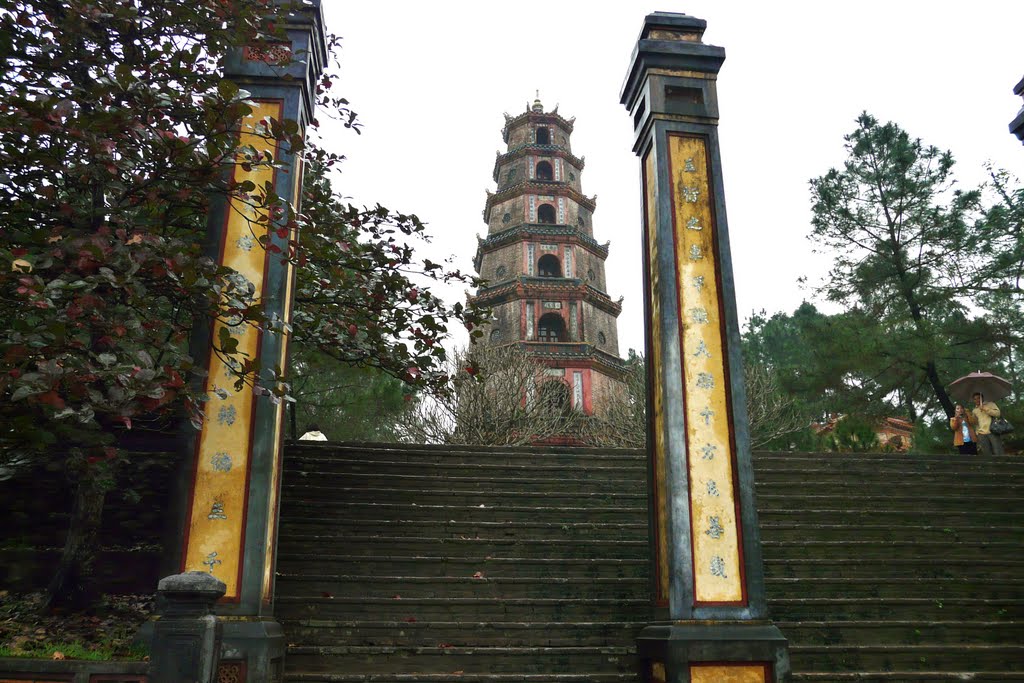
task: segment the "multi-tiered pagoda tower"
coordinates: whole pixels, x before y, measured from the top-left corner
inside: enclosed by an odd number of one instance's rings
[[[570,141],[575,119],[565,120],[556,109],[546,113],[539,98],[520,115],[507,118],[502,134],[508,150],[497,155],[493,175],[498,192],[488,194],[483,217],[488,226],[487,238],[479,238],[474,267],[488,282],[473,299],[493,309],[495,319],[486,341],[493,344],[518,343],[547,366],[548,382],[557,382],[566,405],[592,415],[604,393],[622,390],[623,362],[618,355],[617,320],[622,302],[611,300],[606,292],[605,265],[609,243],[600,244],[593,238],[593,215],[597,200],[582,194],[580,178],[585,160],[572,154]]]

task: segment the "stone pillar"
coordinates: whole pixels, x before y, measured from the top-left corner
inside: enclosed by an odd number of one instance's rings
[[[741,358],[718,140],[716,78],[725,56],[723,49],[700,42],[707,22],[683,14],[653,13],[646,18],[620,98],[634,119],[635,151],[640,158],[644,198],[645,307],[649,377],[649,468],[655,621],[637,638],[645,681],[763,683],[786,680],[790,672],[785,638],[767,619],[760,540],[756,513]]]
[[[1015,135],[1024,144],[1024,106],[1022,106],[1013,120],[1010,122],[1009,127],[1011,134]],[[1019,96],[1024,97],[1024,78],[1015,85],[1013,90],[1014,94]]]
[[[278,229],[285,217],[271,217],[239,198],[213,200],[208,225],[213,258],[243,274],[255,287],[257,300],[272,322],[270,331],[219,321],[198,331],[193,346],[208,371],[205,389],[210,396],[203,426],[186,448],[179,544],[175,562],[179,571],[203,571],[224,581],[225,591],[216,608],[225,623],[222,662],[248,681],[279,681],[283,673],[284,637],[272,614],[284,405],[265,394],[257,396],[248,385],[236,392],[229,366],[213,349],[213,342],[234,337],[244,358],[259,358],[265,381],[287,366],[287,337],[283,332],[292,315],[294,268],[283,258],[290,235]],[[269,184],[277,195],[298,210],[301,196],[302,168],[293,150],[260,134],[260,128],[271,120],[297,122],[296,134],[302,135],[313,116],[316,84],[327,56],[320,0],[312,0],[301,10],[276,18],[287,30],[288,42],[237,50],[226,57],[224,75],[248,93],[254,111],[240,122],[240,145],[274,157],[275,167],[235,165],[231,172],[234,183],[252,182],[260,191]],[[266,239],[270,249],[262,247],[259,240]]]
[[[222,625],[214,614],[215,602],[225,594],[226,584],[205,572],[187,572],[166,577],[159,581],[157,595],[159,619],[155,624],[152,642],[149,677],[150,683],[180,683],[185,680],[200,683],[211,683],[215,682],[222,637]]]

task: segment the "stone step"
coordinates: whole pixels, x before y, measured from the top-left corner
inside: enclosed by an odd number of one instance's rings
[[[284,491],[289,492],[291,488],[308,484],[338,486],[356,488],[389,487],[409,490],[446,491],[453,488],[468,490],[481,490],[496,493],[508,490],[551,491],[571,491],[580,489],[580,483],[562,478],[488,475],[484,476],[461,476],[457,474],[442,475],[432,474],[433,469],[425,468],[410,474],[395,474],[383,477],[373,472],[347,472],[323,473],[312,471],[286,471],[282,481]],[[633,491],[646,494],[646,481],[639,477],[631,476],[618,479],[591,479],[584,482],[587,490],[619,492]]]
[[[495,491],[464,489],[451,485],[444,491],[412,488],[360,487],[340,487],[318,484],[297,484],[283,487],[283,499],[293,504],[303,502],[377,502],[392,501],[407,504],[430,505],[461,505],[465,506],[492,505],[496,499]],[[619,492],[583,490],[580,486],[575,490],[551,491],[510,490],[499,493],[502,504],[518,506],[586,506],[595,510],[619,506],[646,508],[648,496],[642,492]]]
[[[289,640],[308,645],[356,645],[433,646],[445,644],[463,647],[486,645],[561,647],[604,644],[610,642],[630,643],[645,625],[646,621],[624,622],[564,622],[424,621],[356,621],[313,619],[296,620],[282,623]]]
[[[306,553],[308,554],[279,556],[277,567],[278,573],[307,573],[323,574],[342,569],[345,573],[375,576],[391,573],[412,576],[470,576],[479,570],[489,577],[562,577],[647,578],[649,571],[647,559],[599,558],[564,558],[474,555],[468,556],[392,555],[388,556],[344,555],[325,553]]]
[[[294,646],[288,648],[286,657],[292,670],[312,673],[319,671],[330,672],[352,670],[369,673],[451,673],[457,671],[465,673],[540,673],[554,671],[568,671],[591,670],[621,673],[636,672],[638,665],[634,647],[627,646],[527,647],[400,647],[378,646]]]
[[[922,471],[945,469],[953,473],[963,469],[982,468],[992,471],[1024,471],[1024,464],[1018,458],[1005,456],[963,456],[955,454],[920,455],[916,454],[878,453],[838,454],[754,451],[752,457],[755,468],[780,466],[786,469],[796,470],[820,468],[869,468],[881,465],[893,470]]]
[[[435,463],[407,462],[392,460],[372,460],[351,458],[334,458],[322,461],[310,461],[303,464],[292,464],[285,470],[283,481],[305,477],[337,476],[352,473],[367,473],[386,478],[393,474],[419,474],[426,467],[443,476],[481,477],[498,476],[513,478],[547,477],[583,481],[636,478],[643,477],[647,466],[643,460],[633,464],[626,461],[594,465],[578,462],[561,463],[536,461],[528,464],[508,464],[487,460],[480,460],[464,463],[451,461],[444,459]]]
[[[639,534],[631,527],[628,541],[617,538],[570,538],[498,536],[473,532],[472,536],[431,536],[375,534],[355,536],[336,530],[324,533],[311,533],[289,524],[289,533],[281,537],[278,554],[280,562],[292,557],[319,554],[335,549],[343,549],[346,554],[356,556],[377,556],[388,553],[396,553],[421,555],[444,552],[449,555],[482,556],[513,556],[536,559],[572,559],[592,557],[633,559],[646,561],[649,553],[646,533]]]
[[[488,521],[475,521],[471,519],[409,519],[403,518],[353,519],[325,517],[321,518],[299,518],[292,516],[280,525],[282,539],[297,533],[305,535],[318,533],[322,536],[331,536],[347,539],[352,543],[360,543],[362,538],[375,535],[444,536],[455,538],[493,537],[503,535],[524,539],[534,536],[546,538],[577,539],[647,539],[647,522],[594,522],[561,520],[555,521],[504,520]]]
[[[990,557],[1017,558],[1020,544],[1012,541],[994,542],[965,537],[961,540],[944,539],[936,541],[922,541],[912,537],[893,540],[810,540],[806,537],[789,540],[763,539],[762,544],[765,561],[779,561],[788,559],[815,558],[846,559],[886,559],[893,558],[933,560],[937,563],[945,562],[947,557],[962,558],[985,558]]]
[[[387,598],[397,594],[407,597],[424,597],[447,596],[453,597],[538,598],[577,598],[642,599],[647,597],[648,578],[603,578],[533,577],[491,577],[478,570],[481,576],[475,576],[476,572],[462,576],[383,576],[314,574],[306,572],[295,574],[277,573],[277,590],[286,595],[319,595],[327,593],[339,597]]]
[[[352,673],[313,673],[305,672],[285,673],[284,681],[299,683],[628,683],[636,683],[637,676],[635,672],[623,673],[584,672],[531,674],[527,673],[506,674],[492,673],[467,673],[462,670],[450,673],[437,674],[425,673],[399,674]]]
[[[463,598],[406,598],[397,593],[389,598],[358,597],[354,598],[340,598],[279,593],[275,601],[278,619],[291,620],[312,618],[334,620],[376,620],[413,622],[424,621],[480,621],[482,617],[498,621],[571,621],[638,621],[651,618],[651,604],[647,598],[614,599],[608,598],[499,598],[495,597]]]
[[[980,578],[976,577],[960,578],[875,578],[825,577],[821,578],[776,578],[766,579],[766,594],[783,598],[789,597],[822,598],[839,595],[848,598],[866,597],[873,598],[933,598],[937,600],[948,598],[964,598],[982,595],[992,599],[1011,599],[1024,597],[1024,579],[1010,578]]]
[[[847,495],[819,495],[815,493],[782,492],[778,493],[757,493],[758,508],[762,511],[791,511],[812,514],[817,510],[825,509],[859,511],[879,517],[893,517],[911,512],[925,511],[932,512],[967,511],[1000,511],[1019,514],[1015,507],[1024,501],[1024,495],[1013,497],[931,496],[925,491],[920,491],[915,494],[899,495],[869,496],[852,492]]]
[[[403,520],[443,520],[464,519],[484,522],[531,521],[543,520],[548,523],[631,522],[646,525],[646,506],[609,506],[598,509],[583,504],[571,505],[517,505],[513,502],[485,503],[464,505],[450,504],[408,504],[400,502],[299,501],[283,499],[280,512],[291,522],[312,518],[324,520],[339,519],[354,520],[399,518]]]
[[[919,509],[891,510],[881,517],[903,525],[914,524],[934,526],[972,526],[981,525],[1004,526],[1024,526],[1024,512],[1005,508],[999,510],[933,509],[923,506]],[[844,508],[830,504],[827,508],[809,509],[783,508],[760,508],[758,515],[760,522],[767,524],[786,522],[799,522],[810,520],[817,524],[877,524],[880,520],[880,514],[875,509]]]
[[[974,495],[980,496],[1005,493],[1018,496],[1020,487],[1024,482],[1024,474],[1010,474],[1004,477],[996,477],[989,471],[959,472],[955,474],[910,472],[900,473],[883,469],[873,474],[832,471],[804,473],[786,470],[764,471],[759,469],[755,471],[757,491],[776,491],[797,489],[816,494],[849,493],[873,489],[899,493],[921,491],[936,495]]]
[[[960,682],[983,683],[1006,682],[1021,683],[1021,674],[1017,671],[888,671],[843,672],[827,671],[825,672],[795,672],[792,677],[793,683],[803,682],[812,683],[943,683]]]
[[[832,555],[823,558],[797,557],[789,559],[765,558],[765,575],[772,578],[884,577],[953,578],[962,577],[1015,578],[1024,576],[1024,560],[1008,559],[976,559],[962,556],[949,558],[941,557],[847,557],[839,558]]]
[[[506,490],[573,490],[582,484],[592,489],[619,491],[635,490],[642,493],[646,491],[646,479],[635,474],[618,479],[555,479],[549,476],[528,477],[519,472],[504,477],[495,472],[484,476],[463,476],[457,473],[433,474],[433,468],[415,470],[408,473],[382,475],[372,470],[353,472],[338,467],[328,471],[286,469],[283,483],[285,490],[291,485],[308,483],[354,487],[393,487],[444,491],[451,488],[499,491]],[[904,478],[892,481],[887,470],[877,474],[886,491],[911,493],[921,491],[935,495],[984,496],[1002,493],[1017,495],[1024,484],[1024,474],[993,477],[991,471],[959,472],[954,475],[907,472]],[[852,494],[865,491],[865,480],[840,471],[816,472],[812,480],[802,473],[786,470],[765,472],[757,470],[757,491],[766,493],[792,491],[795,486],[817,495]]]
[[[935,542],[983,538],[988,541],[1024,542],[1024,527],[964,524],[936,526],[927,525],[899,524],[895,522],[884,524],[821,524],[797,522],[765,522],[760,525],[762,538],[767,541],[796,541],[808,539],[830,540],[834,541],[893,540],[912,538],[916,541]]]
[[[821,621],[775,622],[775,624],[791,642],[804,645],[873,644],[912,644],[1009,643],[1014,644],[1024,642],[1024,621],[951,621],[929,622],[918,620],[896,621],[884,620],[838,621]]]
[[[800,671],[838,671],[939,670],[967,671],[976,670],[1019,670],[1024,659],[1024,644],[957,644],[917,645],[907,644],[836,645],[813,645],[791,644],[789,650],[792,669]]]
[[[487,462],[510,463],[555,462],[564,464],[626,461],[624,462],[646,462],[646,456],[643,450],[575,447],[518,447],[367,443],[363,444],[345,444],[329,443],[311,444],[294,442],[287,446],[287,464],[312,459],[328,459],[357,457],[367,459],[401,460],[426,464],[434,462]]]
[[[965,620],[990,621],[1024,621],[1024,598],[991,599],[987,598],[914,598],[830,597],[818,598],[796,597],[777,597],[768,592],[769,616],[775,621],[868,620],[924,621]]]

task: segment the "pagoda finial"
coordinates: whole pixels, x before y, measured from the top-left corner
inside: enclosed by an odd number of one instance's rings
[[[543,113],[543,106],[539,98],[539,88],[536,92],[536,97],[533,103],[532,108],[533,111],[539,113]]]

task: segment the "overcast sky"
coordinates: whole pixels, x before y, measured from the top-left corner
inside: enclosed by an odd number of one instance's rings
[[[1024,2],[980,1],[969,3],[901,1],[734,2],[702,0],[679,3],[545,1],[408,2],[324,0],[328,31],[343,36],[341,93],[350,100],[364,126],[361,137],[340,129],[329,133],[331,147],[349,156],[335,185],[356,204],[375,204],[419,215],[435,238],[431,256],[452,255],[469,271],[478,235],[487,232],[481,215],[497,149],[502,151],[503,112],[522,113],[538,88],[545,107],[576,119],[572,151],[587,160],[581,179],[585,195],[598,195],[593,234],[599,242],[612,241],[607,267],[609,295],[626,297],[619,322],[620,352],[643,348],[639,163],[631,151],[633,123],[618,99],[631,52],[646,14],[656,10],[686,13],[708,21],[704,42],[725,47],[727,57],[718,80],[724,183],[741,319],[754,310],[791,311],[813,293],[796,285],[801,274],[820,281],[829,261],[811,254],[808,180],[843,162],[843,136],[853,130],[855,117],[864,109],[955,155],[957,177],[965,187],[982,182],[986,160],[1024,177],[1024,148],[1007,130],[1022,102],[1011,90],[1024,74]]]

